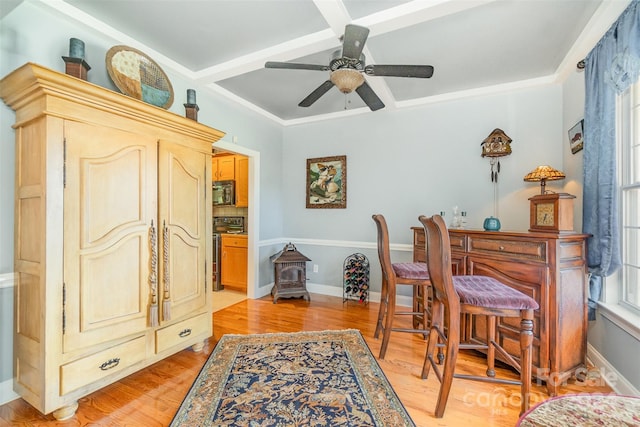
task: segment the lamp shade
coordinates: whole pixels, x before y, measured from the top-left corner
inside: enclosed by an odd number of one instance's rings
[[[540,182],[541,188],[541,194],[545,194],[545,189],[546,181],[562,180],[566,177],[564,173],[553,168],[547,165],[538,166],[538,167],[523,177],[525,182]]]
[[[332,72],[330,76],[330,80],[337,86],[340,91],[346,94],[351,92],[356,89],[364,83],[364,76],[358,71],[354,69],[346,68],[341,68],[343,69],[338,69]]]

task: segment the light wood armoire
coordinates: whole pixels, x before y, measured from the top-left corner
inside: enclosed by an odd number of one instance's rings
[[[15,276],[14,390],[42,413],[54,412],[55,418],[64,419],[74,415],[79,398],[172,354],[191,346],[198,352],[212,332],[211,281],[210,266],[212,262],[211,145],[224,133],[152,105],[29,62],[0,81],[0,97],[16,112],[15,131],[16,159],[15,214]]]

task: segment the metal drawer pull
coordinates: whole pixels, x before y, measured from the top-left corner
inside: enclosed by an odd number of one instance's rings
[[[502,251],[505,249],[504,246],[499,246],[499,250]]]
[[[107,361],[100,365],[99,368],[104,371],[111,369],[115,367],[119,364],[120,360],[120,358],[115,358]]]
[[[192,331],[191,331],[190,327],[189,329],[185,329],[180,332],[179,335],[181,337],[185,337],[190,335]]]

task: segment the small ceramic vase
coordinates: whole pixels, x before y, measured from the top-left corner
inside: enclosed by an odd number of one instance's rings
[[[501,226],[499,219],[492,216],[491,217],[485,218],[483,226],[485,231],[499,231]]]

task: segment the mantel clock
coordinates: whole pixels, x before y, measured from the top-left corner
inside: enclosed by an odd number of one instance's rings
[[[529,231],[534,232],[569,233],[574,232],[573,225],[573,203],[575,196],[565,193],[550,193],[537,195],[530,198],[530,226]]]

